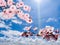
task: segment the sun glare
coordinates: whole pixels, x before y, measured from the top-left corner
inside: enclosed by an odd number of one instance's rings
[[[35,0],[35,2],[39,4],[39,2],[40,4],[42,0]]]

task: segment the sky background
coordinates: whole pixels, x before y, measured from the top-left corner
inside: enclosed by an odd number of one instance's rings
[[[40,18],[41,22],[41,27],[43,27],[47,25],[54,26],[52,27],[59,28],[60,30],[60,5],[59,0],[51,0],[47,1],[43,1],[41,5],[40,4],[41,9],[40,7],[41,11],[40,12],[41,20]]]
[[[36,1],[34,2],[30,0],[27,0],[27,1],[26,0],[23,0],[23,1],[25,4],[31,6],[31,12],[29,12],[30,16],[32,17],[33,23],[32,24],[29,24],[28,23],[20,19],[17,16],[13,17],[13,19],[9,19],[9,20],[3,20],[3,19],[0,19],[1,20],[1,23],[0,24],[3,25],[5,24],[5,26],[9,26],[11,30],[17,30],[21,32],[23,31],[24,32],[23,28],[26,26],[32,26],[32,28],[34,27],[39,27],[39,19],[38,19],[38,16],[40,16],[40,14],[38,14],[38,12],[41,13],[38,11],[38,8],[39,6],[37,6],[38,4],[36,4]],[[0,30],[8,30],[9,29],[3,26],[0,28]],[[15,18],[16,21],[18,22],[21,22],[16,24],[15,22],[13,22],[13,19]],[[15,3],[19,2],[19,0],[14,0]],[[4,24],[1,24],[3,22]],[[22,23],[21,25],[20,23]],[[36,4],[36,5],[35,5]],[[1,9],[2,10],[2,9]],[[40,10],[40,9],[39,10]],[[24,12],[25,13],[25,12]],[[27,12],[28,13],[28,12]],[[32,29],[31,30],[32,30]]]
[[[40,2],[37,0],[23,0],[24,3],[30,6],[31,6],[31,12],[29,13],[33,20],[33,23],[29,24],[26,22],[20,19],[16,16],[8,20],[5,20],[1,15],[3,14],[0,13],[0,45],[11,45],[9,44],[14,45],[21,45],[19,44],[24,45],[60,45],[60,36],[59,39],[56,41],[47,41],[47,44],[45,39],[44,41],[40,36],[40,38],[38,37],[33,37],[33,35],[31,39],[31,37],[26,38],[24,37],[20,37],[21,32],[27,31],[23,29],[25,28],[24,27],[28,26],[32,26],[31,31],[32,32],[38,33],[39,29],[44,28],[46,26],[52,26],[56,29],[59,29],[60,31],[60,0],[41,0]],[[34,26],[35,27],[37,27],[39,28],[35,31],[33,31]],[[15,3],[19,2],[21,0],[14,0]],[[0,10],[1,11],[2,11],[1,7]],[[27,11],[27,13],[28,13],[28,12]],[[26,42],[27,42],[27,43],[26,44]],[[40,44],[40,42],[41,42],[41,43]]]
[[[0,18],[0,23],[1,21],[0,25],[3,27],[0,27],[0,30],[9,30],[7,29],[16,30],[22,32],[26,31],[22,29],[26,26],[32,26],[31,31],[32,30],[34,30],[32,28],[34,27],[38,27],[38,28],[36,32],[40,31],[38,30],[45,27],[46,26],[52,26],[56,28],[54,29],[59,29],[60,31],[60,5],[59,0],[44,0],[46,1],[43,0],[39,2],[38,0],[37,1],[35,0],[31,1],[33,0],[26,0],[28,1],[24,0],[23,1],[24,3],[30,6],[31,6],[31,12],[29,13],[32,18],[33,22],[32,24],[29,24],[24,21],[20,19],[16,16],[13,18],[15,18],[17,22],[20,22],[20,23],[16,23],[12,21],[14,20],[10,19],[8,20],[4,20]],[[19,2],[21,0],[14,0],[15,3]],[[2,10],[1,7],[0,10]],[[21,23],[22,23],[23,24],[19,24]],[[24,13],[25,13],[25,12],[24,11]],[[27,13],[28,13],[28,12],[27,11]],[[1,16],[0,15],[0,17],[1,17]]]

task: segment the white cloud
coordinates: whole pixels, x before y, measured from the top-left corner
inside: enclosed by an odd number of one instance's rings
[[[0,18],[2,18],[2,12],[0,12]]]
[[[10,19],[15,20],[18,18],[15,16]]]
[[[18,0],[20,2],[23,0]]]
[[[0,28],[3,27],[5,27],[5,24],[1,23],[0,24]]]
[[[22,21],[20,21],[16,19],[17,20],[12,20],[12,22],[18,24],[22,24]]]
[[[47,18],[49,19],[45,22],[51,22],[51,21],[55,22],[59,21],[55,18]]]
[[[10,29],[9,25],[6,25],[4,21],[0,20],[0,28],[3,28]]]
[[[11,30],[7,30],[9,31],[1,31],[0,33],[4,35],[12,38],[12,37],[16,36],[17,37],[21,35],[22,33],[22,32]]]
[[[25,30],[29,31],[30,30],[32,26],[27,26],[22,29]]]
[[[15,16],[11,18],[11,22],[18,24],[22,24],[22,21],[21,21]]]
[[[40,38],[35,37],[37,38],[34,39],[30,38],[22,38],[24,37],[16,38],[7,38],[1,37],[0,40],[0,45],[60,45],[60,41],[46,41]],[[60,40],[60,39],[59,38],[59,40]],[[46,42],[47,42],[47,43],[46,44]]]
[[[21,32],[14,30],[16,31],[12,30],[8,30],[6,31],[1,31],[0,33],[8,36],[10,38],[4,37],[0,37],[0,45],[60,45],[60,36],[59,39],[56,41],[47,41],[41,38],[42,37],[39,38],[35,36],[34,40],[33,37],[27,37],[29,38],[22,37],[18,37],[21,35],[19,34],[23,34]],[[15,35],[15,36],[14,37],[14,35]],[[47,43],[46,44],[46,42],[47,42]]]

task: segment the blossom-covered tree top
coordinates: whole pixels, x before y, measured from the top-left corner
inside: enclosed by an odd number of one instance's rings
[[[3,18],[8,20],[9,19],[10,19],[16,15],[21,19],[27,22],[28,23],[32,23],[33,22],[31,17],[30,19],[31,15],[30,17],[29,13],[24,13],[24,11],[30,12],[31,8],[31,7],[23,3],[25,2],[22,1],[18,2],[15,4],[16,3],[12,0],[10,0],[4,1],[6,0],[1,0],[0,2],[0,6],[3,10],[2,13],[3,15],[2,16]]]

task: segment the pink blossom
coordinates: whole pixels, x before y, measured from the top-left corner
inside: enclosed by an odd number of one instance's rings
[[[23,11],[19,9],[17,9],[16,12],[18,15],[23,14]]]
[[[31,16],[27,13],[24,14],[24,15],[29,18]]]
[[[29,18],[25,13],[24,15],[24,19],[26,22]]]
[[[3,17],[6,19],[10,19],[15,15],[13,11],[9,9],[5,9],[3,12]]]
[[[32,19],[29,19],[25,21],[28,23],[32,23],[33,22]]]
[[[22,20],[24,20],[28,23],[32,23],[32,19],[30,18],[28,17],[30,17],[28,13],[25,13],[23,17],[24,19]]]
[[[9,10],[5,9],[3,11],[3,15],[7,15],[8,11]]]
[[[22,10],[18,9],[16,11],[17,15],[19,18],[24,20],[24,14]]]
[[[6,6],[6,4],[5,0],[0,0],[0,6]]]
[[[24,2],[20,1],[22,2],[16,4],[16,7],[19,8],[24,6]]]
[[[13,0],[7,0],[7,5],[11,6],[13,4]]]
[[[54,27],[48,26],[46,26],[45,30],[46,28],[47,32],[52,33],[54,31]]]
[[[16,10],[16,6],[15,5],[11,5],[10,8],[10,10],[15,11]]]
[[[41,29],[38,34],[43,37],[45,36],[43,35],[45,35],[43,31],[45,31]]]
[[[32,7],[27,6],[29,5],[24,5],[23,10],[30,12],[31,8]]]
[[[20,7],[19,3],[16,3],[16,7],[19,8],[20,8]]]
[[[19,18],[24,20],[24,14],[23,16],[22,14],[18,16]]]
[[[21,1],[19,4],[21,8],[22,7],[24,6],[24,2]]]
[[[11,9],[12,13],[16,14],[16,10],[17,10],[15,5],[11,5],[9,9],[10,11]]]

